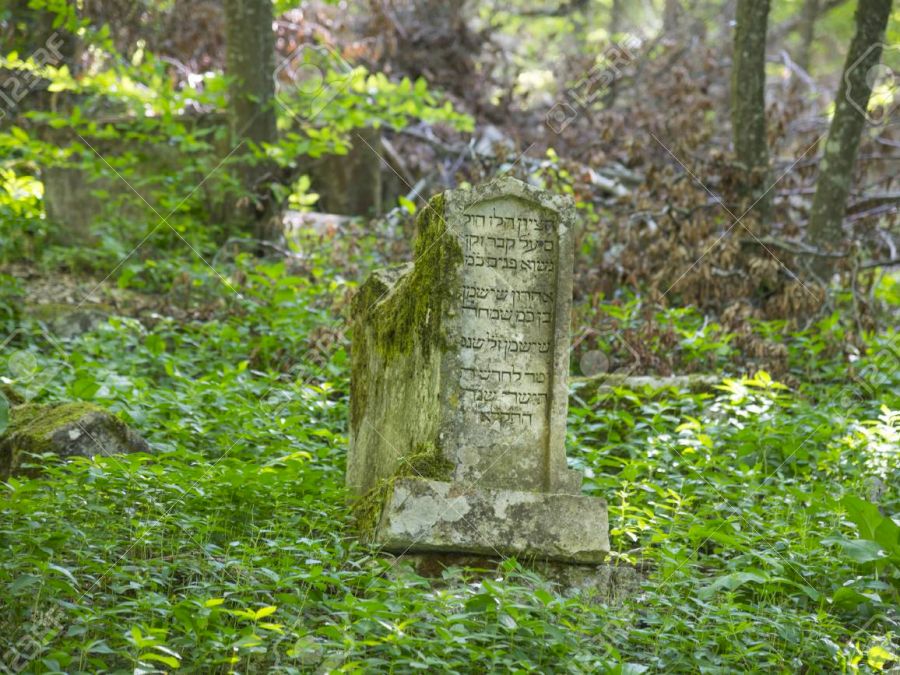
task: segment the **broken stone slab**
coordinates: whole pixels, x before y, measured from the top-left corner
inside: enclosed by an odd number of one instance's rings
[[[34,476],[40,473],[39,467],[25,465],[35,461],[32,456],[50,452],[64,458],[76,456],[91,457],[97,455],[108,455],[151,451],[149,444],[139,435],[113,414],[95,405],[79,402],[44,405],[29,403],[12,407],[8,428],[0,437],[0,480],[6,480],[12,475]]]
[[[491,555],[515,555],[520,557],[586,563],[603,562],[609,550],[607,509],[604,501],[584,495],[546,493],[483,487],[411,477],[394,480],[373,538],[388,550],[451,551]]]

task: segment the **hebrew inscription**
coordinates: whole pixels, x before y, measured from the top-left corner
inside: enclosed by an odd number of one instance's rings
[[[491,199],[468,207],[455,227],[464,258],[458,304],[456,340],[459,351],[458,438],[461,445],[478,455],[467,459],[481,471],[493,475],[516,469],[540,477],[547,445],[552,378],[558,254],[557,215],[525,200],[511,197]]]

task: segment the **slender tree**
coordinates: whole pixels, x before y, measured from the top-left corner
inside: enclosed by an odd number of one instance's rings
[[[682,14],[682,8],[679,0],[665,0],[663,15],[663,28],[664,32],[669,33],[678,29]]]
[[[767,183],[769,172],[765,102],[765,55],[769,0],[738,0],[735,25],[732,75],[731,110],[734,146],[740,177],[740,196],[747,206],[755,204],[761,221],[766,216],[770,200]]]
[[[274,61],[275,57],[272,0],[224,0],[226,27],[226,70],[230,78],[230,113],[233,144],[249,141],[256,144],[273,143],[277,140],[276,112],[274,106]],[[234,217],[254,223],[259,239],[271,239],[275,234],[264,204],[270,197],[259,183],[270,170],[265,164],[253,160],[245,149],[239,156],[243,158],[239,170],[241,184],[252,197],[248,208],[235,208]]]
[[[795,61],[800,68],[809,73],[811,59],[811,51],[815,36],[815,28],[820,10],[820,0],[805,0],[801,13],[802,20],[799,28],[800,38],[800,44]]]
[[[870,73],[880,62],[883,37],[893,0],[859,0],[855,16],[856,31],[849,48],[835,104],[835,109],[823,155],[819,165],[819,174],[808,226],[807,238],[812,245],[823,250],[833,250],[842,239],[842,222],[852,181],[855,162],[871,93]],[[833,260],[821,256],[814,262],[814,270],[826,281],[832,270]]]
[[[625,9],[625,5],[624,0],[612,0],[610,7],[609,19],[608,24],[610,37],[611,36],[614,40],[616,35],[622,31],[624,21]]]

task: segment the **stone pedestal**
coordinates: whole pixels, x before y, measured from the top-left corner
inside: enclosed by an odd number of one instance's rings
[[[523,556],[569,562],[601,562],[609,549],[605,501],[580,495],[581,475],[567,467],[564,449],[572,282],[574,208],[570,201],[511,178],[503,178],[472,189],[449,191],[435,197],[419,215],[414,263],[374,273],[355,297],[352,356],[350,447],[346,482],[356,497],[364,536],[392,551],[444,551]]]
[[[637,594],[649,571],[641,565],[607,563],[595,564],[573,564],[569,562],[541,561],[531,559],[527,561],[527,569],[538,573],[545,579],[556,585],[561,593],[568,595],[578,595],[590,601],[606,604],[617,604],[628,597]],[[407,565],[420,576],[437,580],[446,579],[445,570],[466,568],[466,572],[461,578],[474,581],[486,578],[492,580],[508,574],[508,568],[500,557],[473,554],[432,552],[428,553],[410,553],[393,556],[387,553],[385,560],[391,565],[392,573],[399,576]]]

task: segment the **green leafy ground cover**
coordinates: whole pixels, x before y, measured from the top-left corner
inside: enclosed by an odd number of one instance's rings
[[[565,594],[512,559],[486,579],[460,568],[434,583],[390,563],[354,539],[342,482],[347,441],[349,337],[341,329],[352,284],[315,257],[304,271],[291,276],[282,265],[238,265],[227,274],[240,299],[210,272],[195,268],[200,285],[224,300],[218,313],[201,321],[111,319],[91,332],[59,343],[63,353],[50,350],[38,324],[19,318],[20,331],[4,349],[30,350],[40,368],[52,373],[38,400],[86,400],[113,409],[156,447],[156,454],[74,460],[64,465],[42,456],[43,479],[12,479],[0,489],[0,636],[23,654],[26,672],[405,672],[409,671],[614,672],[870,672],[888,666],[897,653],[900,576],[900,447],[896,333],[881,331],[848,362],[843,323],[831,317],[799,334],[775,323],[757,329],[788,344],[790,380],[801,383],[788,387],[762,372],[747,377],[729,367],[734,353],[727,334],[709,331],[701,316],[689,310],[656,311],[656,321],[683,336],[674,349],[688,358],[699,353],[724,374],[722,386],[708,393],[614,389],[582,400],[576,391],[570,411],[568,449],[572,463],[586,472],[585,490],[609,500],[614,564],[639,564],[649,575],[640,591],[617,606]],[[624,323],[639,320],[639,301],[603,305]]]

